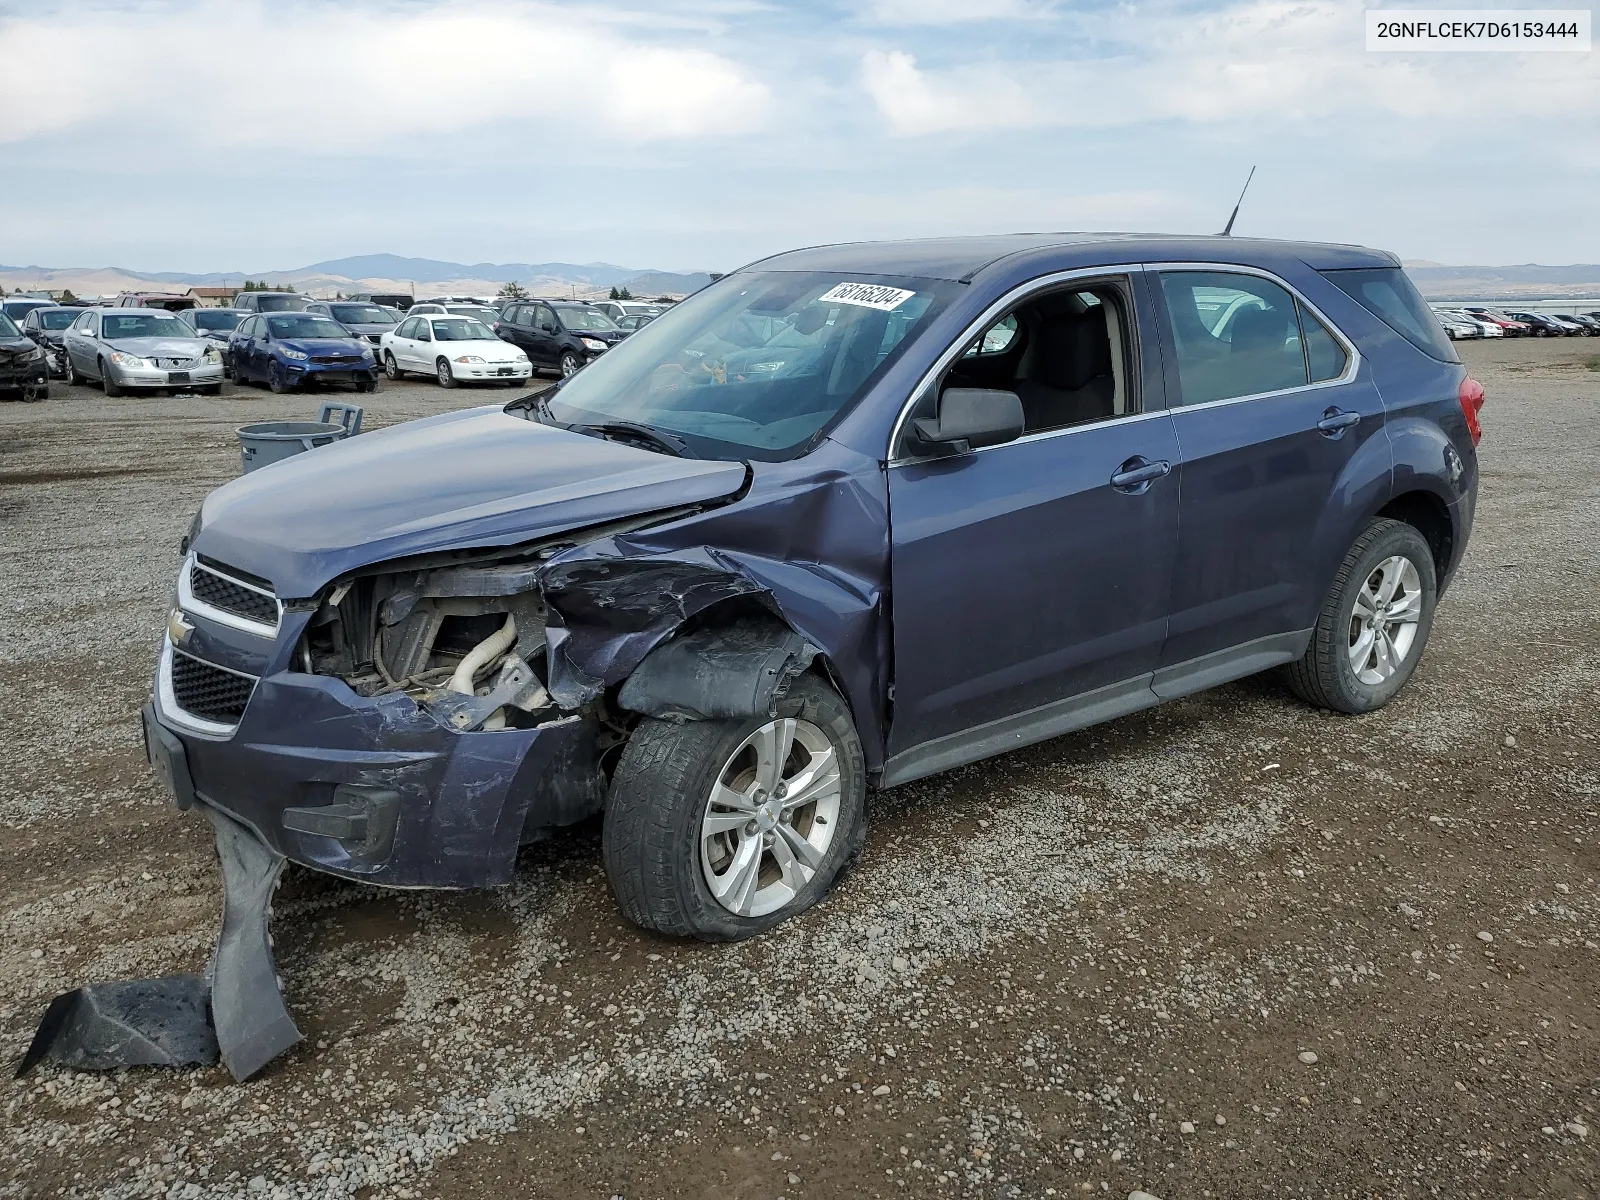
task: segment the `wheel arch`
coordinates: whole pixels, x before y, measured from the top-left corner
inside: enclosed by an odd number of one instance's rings
[[[1388,518],[1407,524],[1418,530],[1428,543],[1432,552],[1437,580],[1444,580],[1455,557],[1456,527],[1448,506],[1442,498],[1433,491],[1417,488],[1396,496],[1373,514],[1374,518]]]

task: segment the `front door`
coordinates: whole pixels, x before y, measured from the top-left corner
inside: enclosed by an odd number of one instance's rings
[[[1177,489],[1170,475],[1178,456],[1172,420],[1164,410],[1159,372],[1143,365],[1141,349],[1154,354],[1151,339],[1138,339],[1133,290],[1125,279],[1079,283],[1029,298],[985,331],[970,331],[972,347],[948,369],[938,386],[988,386],[1017,392],[1024,405],[1024,436],[1013,442],[938,459],[895,458],[888,467],[891,522],[894,681],[887,779],[895,783],[1153,703],[1149,685],[1165,636],[1178,529]]]
[[[1237,271],[1177,269],[1159,273],[1169,372],[1168,393],[1181,454],[1180,485],[1182,524],[1169,637],[1156,690],[1171,696],[1297,657],[1353,535],[1348,527],[1355,514],[1374,510],[1389,478],[1389,452],[1382,399],[1347,341],[1277,281]],[[1375,481],[1372,494],[1347,494],[1343,482],[1352,459],[1365,455],[1376,460],[1359,474]]]

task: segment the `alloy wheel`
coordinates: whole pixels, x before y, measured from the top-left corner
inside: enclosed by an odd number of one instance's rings
[[[1359,681],[1370,686],[1380,685],[1395,674],[1413,649],[1422,615],[1423,596],[1420,577],[1415,565],[1405,556],[1392,556],[1379,563],[1368,576],[1356,597],[1350,618],[1348,651],[1351,667]]]
[[[723,908],[743,917],[763,916],[790,904],[820,868],[837,833],[841,796],[839,754],[823,730],[808,720],[782,717],[765,723],[743,740],[726,761],[704,806],[699,837],[701,871],[712,895]]]
[[[560,372],[563,377],[569,377],[576,374],[582,365],[577,356],[570,352],[562,354],[560,362]]]

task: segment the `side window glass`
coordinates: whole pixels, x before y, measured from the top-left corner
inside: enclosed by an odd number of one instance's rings
[[[408,318],[401,322],[395,331],[395,336],[401,338],[410,338],[415,318]]]
[[[1344,349],[1317,317],[1310,312],[1302,305],[1297,304],[1311,382],[1318,382],[1338,378],[1346,368],[1348,356]]]
[[[535,307],[535,324],[541,327],[546,326],[555,327],[557,323],[553,310],[543,304]]]
[[[1178,271],[1161,273],[1161,287],[1175,342],[1182,405],[1191,405],[1281,390],[1307,384],[1306,356],[1301,344],[1295,301],[1285,289],[1263,278],[1229,272]]]
[[[1018,329],[1017,316],[1013,313],[1006,316],[986,330],[979,341],[964,353],[963,358],[974,358],[984,355],[992,355],[1004,353],[1014,342]]]
[[[416,327],[415,338],[420,341],[432,341],[431,329],[430,324],[426,319],[419,319]]]

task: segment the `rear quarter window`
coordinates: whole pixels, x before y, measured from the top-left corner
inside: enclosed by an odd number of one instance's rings
[[[1332,269],[1320,272],[1323,276],[1424,353],[1440,361],[1459,362],[1458,356],[1439,322],[1401,268],[1378,268]]]

